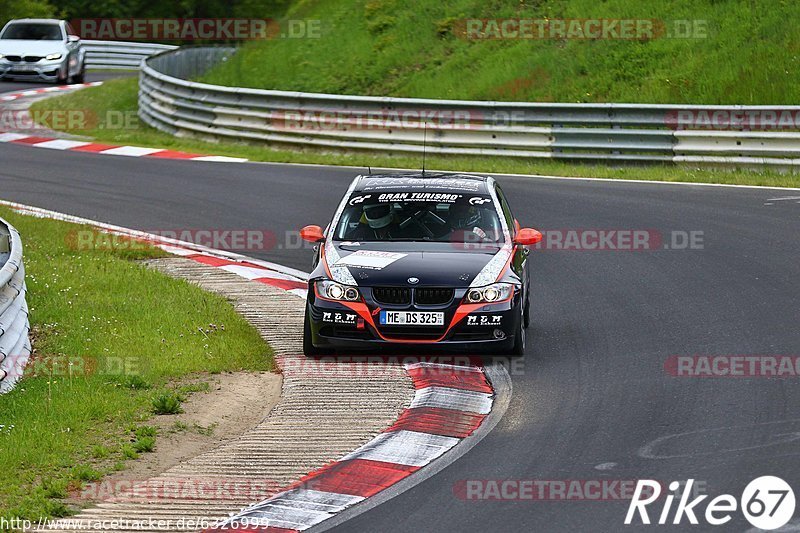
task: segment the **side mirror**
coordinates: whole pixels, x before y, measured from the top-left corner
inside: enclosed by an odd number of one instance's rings
[[[529,228],[521,228],[517,233],[514,239],[514,244],[525,245],[533,245],[541,241],[543,237],[541,233],[535,229]]]
[[[80,41],[80,37],[76,35],[68,35],[68,37],[67,39],[69,43],[76,43]]]
[[[326,240],[322,230],[319,226],[315,225],[308,225],[301,229],[300,234],[301,238],[307,242],[316,243]]]

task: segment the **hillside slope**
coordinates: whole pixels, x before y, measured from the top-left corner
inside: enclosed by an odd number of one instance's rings
[[[580,102],[729,103],[796,103],[800,94],[800,2],[752,0],[668,0],[644,3],[636,0],[551,0],[510,2],[478,0],[421,0],[412,4],[395,0],[308,0],[295,2],[288,18],[320,20],[321,32],[319,38],[284,38],[245,44],[236,59],[206,74],[205,82],[250,87],[321,92],[468,99]],[[568,27],[561,33],[557,26],[545,27],[542,39],[471,39],[466,36],[467,19],[509,19],[554,19]],[[653,39],[589,39],[566,35],[575,19],[583,19],[578,28],[595,29],[584,19],[602,19],[613,28],[613,20],[654,20]],[[691,33],[690,38],[657,35],[665,31],[675,34]],[[487,22],[477,21],[493,36]],[[542,36],[534,24],[533,36]]]

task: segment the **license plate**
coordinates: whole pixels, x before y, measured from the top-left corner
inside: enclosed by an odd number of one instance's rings
[[[427,326],[440,326],[444,325],[444,312],[423,312],[401,311],[380,311],[380,325],[403,325],[416,326],[420,325]]]

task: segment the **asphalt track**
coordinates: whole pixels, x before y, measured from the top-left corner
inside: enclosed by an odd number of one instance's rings
[[[698,479],[712,497],[726,492],[738,497],[749,480],[764,475],[778,475],[800,491],[800,379],[672,377],[663,368],[669,356],[753,354],[800,355],[800,202],[769,199],[799,196],[798,191],[499,177],[520,223],[545,230],[620,229],[656,231],[669,243],[671,231],[702,231],[701,250],[591,251],[542,250],[533,252],[534,315],[526,355],[511,367],[513,394],[508,411],[494,430],[459,461],[412,489],[338,527],[342,531],[614,531],[622,529],[627,501],[464,501],[455,493],[465,480],[662,480]],[[143,230],[191,228],[267,230],[278,236],[279,248],[242,252],[308,271],[311,251],[286,245],[286,235],[309,223],[325,224],[355,170],[350,168],[189,162],[71,153],[2,144],[0,148],[0,198]],[[693,530],[744,531],[750,527],[739,513],[723,527],[695,526]],[[639,526],[627,529],[670,529],[663,526]],[[657,520],[661,505],[650,513]]]

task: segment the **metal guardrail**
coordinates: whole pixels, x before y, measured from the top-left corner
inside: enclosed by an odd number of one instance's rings
[[[800,131],[748,131],[742,128],[689,129],[678,123],[682,116],[716,116],[721,113],[731,118],[748,114],[762,115],[776,111],[800,116],[800,106],[698,106],[627,104],[579,104],[440,100],[320,94],[218,86],[190,81],[218,62],[228,60],[236,49],[227,48],[195,47],[160,53],[144,61],[139,80],[139,117],[150,126],[175,135],[196,137],[212,141],[224,140],[306,148],[365,150],[400,153],[427,153],[555,159],[600,162],[708,164],[713,166],[800,167]]]
[[[16,229],[4,220],[0,218],[0,393],[9,392],[20,378],[31,351],[29,336],[28,306],[25,299],[26,289],[22,256],[22,245],[20,236]]]
[[[153,43],[89,40],[82,40],[82,45],[86,52],[86,67],[90,70],[107,69],[138,70],[142,60],[152,55],[177,48],[177,46]]]

